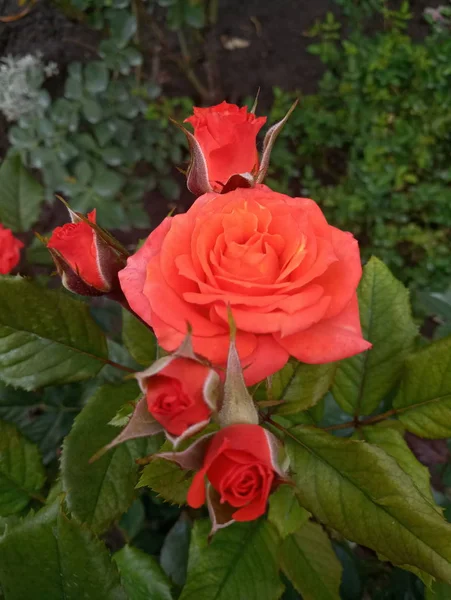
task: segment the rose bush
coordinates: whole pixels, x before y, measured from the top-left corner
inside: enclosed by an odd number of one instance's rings
[[[212,193],[199,197],[187,213],[168,218],[150,235],[141,249],[128,260],[127,266],[119,275],[122,289],[132,309],[153,328],[162,347],[170,351],[179,346],[185,334],[187,321],[192,325],[194,350],[216,364],[225,364],[229,340],[227,314],[227,305],[231,306],[237,329],[237,348],[245,370],[246,383],[252,384],[281,369],[291,355],[306,363],[326,363],[348,357],[368,349],[371,345],[362,338],[356,294],[356,289],[362,273],[358,245],[351,234],[329,225],[317,204],[311,199],[289,197],[260,185],[251,189],[240,189],[221,195]]]
[[[4,275],[9,273],[18,265],[20,258],[20,251],[24,244],[14,236],[11,230],[4,227],[0,223],[0,274]]]
[[[257,169],[259,160],[256,143],[256,136],[266,121],[266,117],[256,117],[252,112],[248,113],[247,107],[239,107],[224,101],[218,105],[206,108],[194,107],[194,115],[186,119],[194,128],[194,135],[201,148],[207,164],[208,177],[213,190],[220,191],[229,178],[235,174],[252,173]]]

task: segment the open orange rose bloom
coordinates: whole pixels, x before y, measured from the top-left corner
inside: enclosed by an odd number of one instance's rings
[[[133,310],[154,329],[161,347],[173,351],[183,340],[188,322],[192,326],[194,350],[216,364],[225,364],[229,340],[227,305],[231,307],[237,327],[237,348],[245,370],[246,383],[252,384],[279,370],[291,355],[306,363],[325,363],[345,358],[368,349],[371,345],[362,338],[356,294],[356,289],[361,276],[361,264],[357,242],[352,235],[329,225],[317,204],[311,199],[289,197],[272,191],[262,184],[250,189],[238,189],[222,195],[211,193],[199,197],[187,213],[166,219],[148,238],[143,247],[128,260],[128,265],[120,274],[121,286]]]

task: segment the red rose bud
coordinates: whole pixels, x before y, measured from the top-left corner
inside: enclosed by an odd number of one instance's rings
[[[129,422],[119,435],[95,454],[89,462],[95,461],[112,448],[128,440],[155,435],[163,431],[175,447],[183,440],[203,429],[210,421],[211,414],[216,412],[219,389],[219,376],[214,370],[203,364],[193,352],[190,333],[188,333],[181,345],[173,355],[157,360],[147,370],[134,374],[144,395],[137,403]]]
[[[194,136],[181,127],[187,137],[191,154],[191,162],[187,175],[187,187],[197,196],[213,191],[223,194],[239,188],[248,188],[262,182],[266,175],[273,146],[277,137],[296,106],[297,100],[282,120],[270,128],[265,136],[260,166],[256,143],[257,134],[266,121],[266,117],[256,117],[254,113],[256,109],[256,101],[249,114],[246,107],[240,107],[224,102],[216,106],[205,108],[194,107],[194,115],[185,120],[194,127]]]
[[[194,144],[191,139],[190,146],[193,157],[193,161],[188,174],[188,187],[195,195],[200,195],[208,191],[221,191],[230,178],[238,174],[246,177],[257,172],[259,162],[256,141],[257,134],[266,122],[266,117],[257,117],[252,112],[248,113],[247,107],[240,108],[236,105],[223,102],[218,105],[206,108],[194,107],[194,115],[186,119],[194,127]],[[193,182],[197,184],[193,190]]]
[[[223,429],[209,437],[205,436],[203,460],[188,492],[188,505],[197,509],[207,501],[213,528],[211,533],[236,521],[250,521],[258,518],[265,513],[268,497],[277,485],[286,481],[286,473],[279,463],[280,443],[271,433],[258,425],[238,424]],[[202,439],[184,452],[178,454],[180,458],[159,455],[174,460],[186,468],[194,466],[193,455],[199,460],[199,450]],[[191,465],[185,457],[179,455],[190,455]]]
[[[65,287],[75,293],[88,296],[99,296],[120,290],[118,279],[118,273],[126,264],[127,255],[116,240],[106,232],[96,225],[96,211],[94,210],[85,217],[68,209],[73,221],[55,229],[47,245]]]
[[[148,411],[164,430],[168,439],[176,446],[183,440],[201,430],[209,423],[212,413],[216,411],[217,400],[219,388],[219,376],[214,370],[200,362],[197,358],[181,355],[179,351],[173,355],[156,361],[150,368],[136,375],[142,391],[146,399]]]
[[[10,273],[17,265],[20,259],[20,251],[24,244],[14,236],[11,230],[7,229],[2,225],[0,223],[0,274],[3,275]]]

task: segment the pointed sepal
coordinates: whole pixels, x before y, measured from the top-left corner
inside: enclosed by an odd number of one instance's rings
[[[208,433],[194,441],[189,447],[182,451],[178,452],[166,452],[155,454],[152,458],[161,458],[177,464],[181,468],[188,471],[198,471],[202,469],[207,449],[215,433]]]
[[[175,121],[171,120],[185,135],[187,139],[191,158],[187,173],[187,188],[197,197],[209,192],[213,191],[209,181],[207,161],[200,144],[192,133],[187,130],[181,125]]]
[[[141,397],[137,404],[131,417],[128,423],[118,436],[117,436],[108,444],[99,450],[89,461],[91,463],[97,460],[107,452],[113,448],[127,441],[139,438],[152,436],[162,432],[163,428],[152,416],[148,411],[146,397]]]
[[[221,408],[218,415],[219,422],[221,427],[225,427],[236,424],[258,424],[259,420],[257,411],[252,398],[247,389],[244,379],[242,367],[236,346],[236,327],[231,310],[228,308],[230,332],[230,341],[223,395]]]
[[[266,134],[263,145],[263,151],[261,159],[260,166],[255,183],[261,183],[263,182],[269,167],[271,153],[275,142],[279,134],[297,105],[299,100],[296,100],[290,108],[284,118],[269,129]]]

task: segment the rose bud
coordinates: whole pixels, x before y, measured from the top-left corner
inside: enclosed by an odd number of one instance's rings
[[[235,322],[229,309],[230,342],[222,404],[218,419],[222,429],[217,433],[203,436],[183,452],[162,453],[156,456],[178,463],[182,468],[198,471],[195,475],[187,497],[188,504],[195,509],[207,502],[213,527],[211,533],[236,521],[251,521],[264,514],[269,494],[279,484],[287,481],[285,471],[279,464],[281,445],[273,434],[259,426],[256,408],[244,382],[243,373],[235,346]],[[205,487],[205,477],[209,481]]]
[[[168,439],[176,446],[184,439],[200,431],[209,423],[212,413],[216,411],[219,388],[219,375],[212,369],[194,358],[176,355],[160,359],[148,369],[136,375],[141,389],[145,397],[148,411],[164,430]]]
[[[201,153],[208,173],[207,189],[192,189],[188,176],[188,187],[194,193],[199,194],[209,191],[221,191],[231,177],[237,174],[251,174],[257,172],[259,162],[256,139],[258,133],[266,121],[266,117],[257,117],[245,107],[239,107],[224,101],[220,104],[206,108],[194,107],[194,115],[186,119],[193,127],[196,146]]]
[[[14,236],[11,230],[6,228],[0,223],[0,274],[4,275],[9,273],[18,265],[20,258],[20,251],[24,244]]]
[[[277,439],[269,432],[258,425],[244,424],[236,424],[222,429],[214,435],[208,447],[201,470],[196,473],[187,498],[188,504],[194,508],[198,508],[204,504],[206,497],[213,524],[224,526],[233,521],[248,521],[256,519],[265,513],[268,497],[275,486],[283,481],[285,476],[277,461],[278,445]],[[205,476],[208,481],[206,495]]]
[[[68,209],[73,222],[56,228],[46,245],[52,256],[63,284],[66,288],[75,293],[88,296],[98,296],[120,291],[118,279],[118,272],[125,266],[127,253],[109,234],[96,225],[96,211],[94,210],[85,217]]]
[[[278,485],[289,482],[286,473],[286,465],[280,465],[280,456],[283,452],[283,447],[273,434],[260,426],[255,424],[242,423],[228,426],[216,433],[203,436],[182,452],[161,453],[154,456],[177,463],[183,469],[197,471],[188,492],[187,503],[193,508],[200,508],[206,500],[212,524],[212,533],[237,521],[251,521],[265,514],[268,496]]]
[[[98,459],[108,450],[128,440],[151,436],[164,431],[167,437],[175,447],[182,441],[200,431],[209,423],[212,415],[217,409],[220,379],[218,374],[199,359],[192,350],[191,335],[188,333],[180,346],[174,354],[158,360],[147,369],[135,374],[143,395],[136,406],[129,422],[120,434],[107,445],[102,448],[91,458],[91,462]]]
[[[246,108],[224,102],[216,106],[205,108],[194,107],[194,115],[185,120],[194,127],[194,135],[178,125],[187,137],[191,155],[191,161],[187,174],[187,183],[189,190],[197,196],[214,191],[223,194],[238,188],[248,188],[263,182],[269,165],[269,160],[275,140],[297,104],[297,100],[283,119],[268,130],[263,143],[263,152],[260,162],[257,150],[256,141],[257,134],[266,121],[266,117],[255,117],[257,102],[257,98],[249,114]]]

